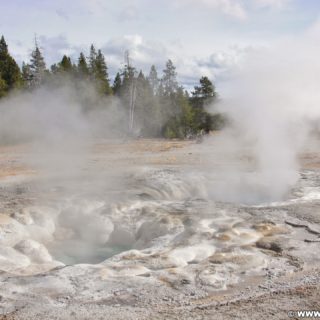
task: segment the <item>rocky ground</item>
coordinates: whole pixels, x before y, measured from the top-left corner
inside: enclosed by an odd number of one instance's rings
[[[31,160],[29,146],[4,147],[0,151],[0,209],[0,316],[4,319],[287,319],[289,310],[320,310],[320,213],[320,157],[318,152],[306,152],[300,156],[301,168],[298,181],[285,198],[278,201],[264,201],[245,203],[228,201],[218,196],[233,188],[218,183],[220,171],[229,171],[240,162],[242,170],[253,170],[254,164],[246,152],[229,157],[216,151],[218,142],[211,144],[190,142],[151,140],[94,143],[83,155],[84,162],[75,166],[73,161],[59,162],[59,166]],[[212,175],[211,167],[218,168]]]

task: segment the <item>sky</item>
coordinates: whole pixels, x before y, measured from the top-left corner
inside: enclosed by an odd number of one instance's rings
[[[91,42],[105,54],[111,79],[122,65],[123,67],[124,53],[128,49],[134,65],[148,74],[151,65],[155,64],[160,75],[167,59],[171,59],[176,66],[180,81],[188,88],[196,84],[202,75],[206,75],[219,84],[223,82],[241,62],[248,53],[267,47],[305,33],[319,21],[320,0],[141,0],[75,0],[71,1],[59,0],[0,0],[0,34],[4,35],[11,53],[20,65],[24,61],[28,62],[34,45],[35,33],[46,58],[47,67],[61,59],[63,54],[70,55],[75,62],[81,50],[87,54]]]

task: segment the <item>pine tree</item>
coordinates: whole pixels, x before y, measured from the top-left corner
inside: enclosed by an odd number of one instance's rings
[[[158,92],[158,96],[162,98],[163,96],[164,98],[164,87],[162,81],[159,82]]]
[[[22,65],[22,76],[23,84],[25,88],[29,88],[31,81],[32,77],[31,68],[30,70],[30,65],[23,62]]]
[[[44,81],[46,69],[46,65],[42,54],[38,45],[37,40],[35,40],[35,48],[32,53],[31,56],[30,66],[31,74],[31,84],[30,86],[34,88],[40,86]]]
[[[82,77],[88,77],[89,73],[89,68],[85,57],[83,53],[81,52],[79,57],[78,60],[77,70],[79,75]]]
[[[50,69],[52,74],[57,74],[59,72],[59,68],[57,64],[55,63],[52,65],[51,65]]]
[[[171,116],[165,127],[164,132],[165,137],[170,138],[178,138],[180,139],[192,137],[195,131],[193,121],[194,114],[190,104],[185,94],[183,87],[179,86],[175,93],[173,103],[173,107],[175,111]]]
[[[4,85],[2,82],[2,90],[8,91],[12,89],[17,88],[20,86],[22,81],[20,69],[16,62],[10,54],[8,50],[8,47],[6,42],[3,36],[2,36],[0,40],[0,72],[1,78],[4,83]]]
[[[194,113],[189,101],[188,96],[182,86],[179,86],[177,79],[177,74],[176,69],[171,60],[167,60],[166,67],[163,71],[163,75],[159,89],[159,96],[161,100],[161,109],[162,119],[166,122],[163,129],[164,137],[171,138],[182,138],[191,137],[194,133]]]
[[[108,80],[108,76],[107,67],[105,60],[105,58],[100,49],[99,49],[97,54],[95,62],[95,66],[96,70],[95,71],[95,75],[96,79],[103,80]]]
[[[71,73],[73,70],[73,65],[71,61],[71,58],[65,55],[64,55],[62,59],[58,65],[58,71],[62,72]]]
[[[121,76],[119,72],[116,73],[118,74],[116,74],[112,88],[113,89],[113,93],[118,96],[120,95],[120,92],[122,84]]]
[[[217,96],[213,83],[205,76],[200,79],[200,86],[195,86],[192,95],[191,101],[192,101],[194,106],[197,107],[202,108],[206,105],[212,103]]]
[[[164,95],[166,96],[170,96],[174,94],[178,89],[178,85],[177,78],[176,68],[173,64],[173,62],[169,59],[166,64],[166,68],[163,71],[162,83],[164,91]]]
[[[5,81],[1,78],[1,73],[0,75],[0,98],[6,95],[7,90],[7,86]]]
[[[163,71],[163,75],[159,86],[158,93],[160,99],[161,109],[161,116],[163,124],[167,122],[171,119],[178,117],[181,111],[177,97],[177,93],[179,86],[178,86],[176,69],[171,60],[169,59],[166,64],[166,68]],[[167,125],[164,126],[167,127]]]
[[[143,70],[140,70],[137,78],[138,81],[145,82],[146,79],[142,71]]]
[[[223,117],[218,113],[213,115],[209,113],[205,110],[205,107],[213,103],[217,98],[217,94],[215,90],[215,87],[211,81],[206,77],[202,77],[200,80],[200,85],[194,87],[190,101],[194,111],[194,116],[193,125],[196,131],[203,131],[207,133],[212,130],[218,130],[223,126],[225,121]]]
[[[112,94],[112,89],[111,89],[108,77],[108,70],[104,55],[100,49],[99,48],[98,53],[93,45],[91,45],[89,59],[89,71],[91,79],[96,83],[98,90],[101,94],[105,94],[108,95]]]
[[[101,93],[104,94],[109,95],[113,92],[110,86],[108,75],[108,70],[107,65],[105,61],[105,58],[100,49],[99,48],[96,58],[95,66],[96,64],[96,70],[95,77],[99,87]]]
[[[152,89],[154,94],[158,94],[159,82],[157,71],[154,65],[152,65],[150,71],[148,78],[148,80]]]
[[[4,36],[2,36],[0,40],[0,61],[4,61],[7,57],[9,53],[8,51],[8,47],[6,42],[4,38]]]
[[[91,76],[94,77],[94,76],[96,72],[96,63],[97,53],[95,48],[93,44],[92,44],[90,48],[90,53],[88,58],[89,62],[89,71]]]

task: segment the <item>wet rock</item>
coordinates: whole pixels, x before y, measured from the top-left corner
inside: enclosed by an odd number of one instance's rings
[[[222,241],[230,241],[231,239],[230,235],[226,234],[218,234],[214,236],[214,238],[219,240]]]
[[[29,212],[24,212],[24,210],[20,211],[22,212],[17,212],[13,213],[12,218],[13,218],[19,222],[24,225],[29,225],[34,223],[34,221],[31,216]]]
[[[191,284],[191,281],[188,279],[183,279],[179,282],[183,285],[186,285]]]
[[[27,232],[25,230],[23,225],[22,225],[17,221],[9,216],[4,214],[0,214],[0,245],[9,246],[13,246],[27,236]]]
[[[29,266],[30,264],[30,259],[26,256],[14,249],[10,247],[6,247],[2,246],[1,248],[0,246],[0,262],[1,260],[0,269],[1,271],[10,272],[14,272],[16,269],[21,268],[25,268]]]
[[[271,237],[269,238],[265,237],[267,238],[263,238],[256,242],[256,247],[260,248],[261,249],[269,250],[273,251],[277,253],[281,253],[284,250],[283,245],[278,239],[271,238]]]
[[[40,207],[32,207],[24,209],[24,214],[29,214],[32,218],[35,224],[41,227],[46,230],[51,234],[55,231],[55,225],[54,218],[58,213],[57,211],[52,208],[48,207],[44,207],[38,206]]]
[[[289,233],[289,230],[283,226],[280,226],[276,225],[273,223],[267,222],[269,223],[261,223],[257,225],[254,225],[253,228],[257,231],[261,233],[265,236],[270,236],[278,234],[285,234]]]
[[[51,262],[52,258],[45,246],[38,242],[30,239],[26,240],[24,240],[18,243],[15,247],[15,249],[22,253],[30,258],[31,261],[35,263],[42,263]]]
[[[170,229],[171,226],[165,221],[159,220],[161,221],[149,221],[142,224],[137,233],[136,237],[140,247],[152,240],[168,233]]]

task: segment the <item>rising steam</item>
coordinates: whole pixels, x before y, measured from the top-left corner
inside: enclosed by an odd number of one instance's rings
[[[27,160],[33,167],[58,172],[68,173],[73,170],[77,170],[84,165],[89,148],[93,139],[102,138],[122,137],[125,132],[125,114],[117,99],[110,99],[99,96],[94,87],[86,82],[78,81],[76,85],[67,79],[59,79],[59,85],[53,83],[45,85],[38,89],[31,92],[22,92],[14,93],[0,102],[0,134],[1,144],[15,144],[25,143],[32,148]]]
[[[315,25],[306,35],[288,40],[271,48],[250,54],[241,68],[228,83],[228,89],[229,95],[221,101],[219,108],[228,114],[232,129],[224,132],[224,143],[240,154],[244,152],[255,160],[256,169],[249,174],[242,171],[228,173],[223,183],[227,184],[228,195],[223,197],[229,200],[248,202],[275,201],[285,198],[299,177],[298,172],[299,167],[298,156],[308,142],[309,133],[316,128],[320,117],[320,91],[318,87],[320,82],[320,71],[319,56],[320,52],[319,39],[319,25]]]

